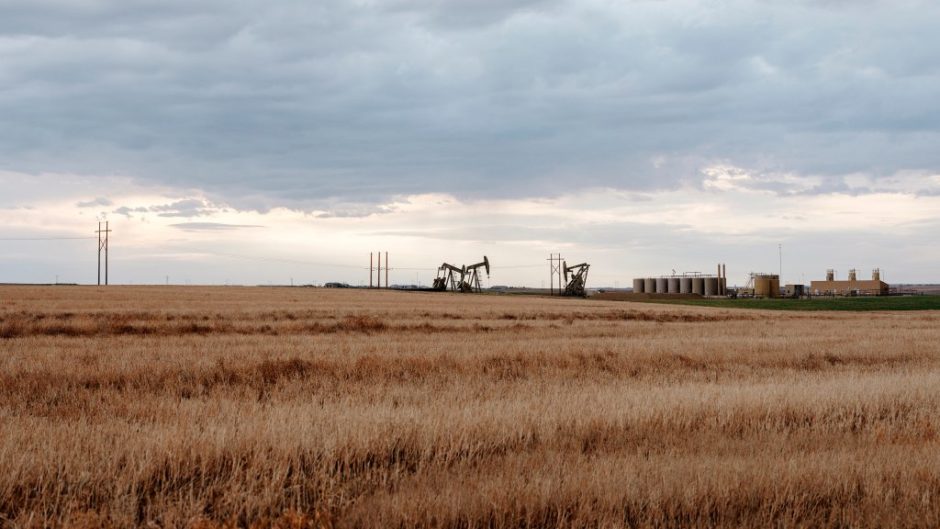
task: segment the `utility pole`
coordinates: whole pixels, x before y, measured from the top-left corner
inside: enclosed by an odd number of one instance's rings
[[[385,282],[386,288],[389,288],[389,262],[388,253],[386,250],[385,255],[385,261],[386,265],[385,272]]]
[[[550,254],[549,263],[550,261],[550,294],[554,295],[555,291],[554,286],[556,274],[558,279],[558,285],[559,295],[562,291],[562,257],[560,253],[556,256],[555,254]]]
[[[778,279],[781,283],[783,281],[782,276],[782,244],[778,244],[779,269],[778,270]]]
[[[109,233],[111,232],[108,221],[104,221],[104,229],[102,229],[102,224],[99,220],[97,233],[98,237],[98,278],[97,282],[98,286],[101,286],[101,263],[102,249],[104,252],[104,283],[106,287],[109,284],[108,277],[108,261],[109,239]]]
[[[374,253],[370,252],[369,285],[369,289],[373,288],[373,270],[374,266],[373,259],[373,254]]]
[[[381,276],[382,262],[381,251],[379,251],[378,254],[378,260],[377,281],[377,288],[381,289]]]

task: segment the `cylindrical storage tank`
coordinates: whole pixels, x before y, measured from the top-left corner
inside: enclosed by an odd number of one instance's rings
[[[775,297],[773,285],[773,279],[769,276],[758,276],[754,278],[754,295],[757,297]],[[777,290],[779,290],[779,280],[777,280]]]
[[[704,280],[704,296],[718,296],[719,281],[718,277],[705,277]]]
[[[656,293],[656,282],[655,278],[644,278],[644,293]]]
[[[693,294],[704,295],[704,279],[706,278],[700,277],[691,278],[692,292]]]
[[[644,293],[644,285],[645,281],[641,278],[635,278],[633,281],[633,293]]]
[[[656,279],[656,293],[668,293],[668,285],[667,278],[661,277]]]
[[[770,280],[771,282],[771,293],[770,297],[775,298],[779,296],[780,292],[780,284],[779,277],[774,277]]]
[[[723,278],[720,278],[721,291],[722,295],[727,295],[727,281],[725,277],[721,277]]]
[[[692,277],[681,277],[680,280],[680,285],[679,292],[683,294],[688,294],[692,293]]]
[[[680,292],[680,282],[678,277],[671,277],[667,279],[667,285],[668,293],[675,294]]]

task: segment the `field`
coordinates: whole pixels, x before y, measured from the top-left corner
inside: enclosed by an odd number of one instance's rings
[[[541,298],[288,288],[60,287],[0,287],[0,527],[424,527],[428,528],[615,527],[939,527],[940,518],[940,312],[791,312]]]
[[[707,307],[726,308],[740,308],[798,311],[906,311],[940,310],[940,295],[917,295],[913,296],[834,297],[830,298],[796,299],[679,299],[657,298],[646,301],[653,303],[667,303]]]

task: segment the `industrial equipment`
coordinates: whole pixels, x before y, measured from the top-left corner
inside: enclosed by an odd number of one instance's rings
[[[439,291],[445,291],[449,289],[454,291],[458,291],[458,285],[462,284],[466,271],[465,267],[460,268],[445,262],[438,269],[438,275],[433,282],[432,289]],[[454,276],[459,273],[459,280]]]
[[[566,285],[563,295],[570,296],[586,297],[585,287],[590,266],[586,262],[569,267],[566,262],[562,264]]]
[[[485,255],[483,261],[472,265],[465,265],[458,267],[445,262],[438,269],[438,276],[434,279],[432,288],[437,291],[443,291],[450,290],[456,292],[482,292],[482,286],[480,268],[485,269],[488,278],[490,271],[490,263]]]
[[[461,292],[482,292],[482,284],[479,269],[484,267],[488,278],[490,273],[490,265],[487,257],[485,255],[483,261],[475,264],[464,267],[465,273],[465,277],[469,276],[467,280],[461,282],[460,287]]]

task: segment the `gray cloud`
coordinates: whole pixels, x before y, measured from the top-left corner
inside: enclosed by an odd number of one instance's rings
[[[171,224],[172,227],[188,231],[209,231],[247,229],[262,228],[265,226],[257,225],[229,224],[225,223],[207,222],[187,222],[185,223],[181,223]]]
[[[109,199],[105,197],[98,197],[94,199],[87,201],[81,201],[75,204],[78,208],[87,208],[103,206],[110,206],[114,203]]]
[[[220,209],[200,199],[184,199],[168,204],[151,206],[146,209],[151,212],[156,212],[159,217],[191,217],[206,216],[216,212]]]
[[[369,205],[399,194],[446,191],[461,196],[546,196],[587,185],[649,191],[702,180],[701,168],[722,161],[760,173],[790,173],[820,176],[819,192],[840,187],[843,175],[864,172],[876,179],[904,170],[940,169],[940,102],[940,60],[936,30],[940,8],[934,1],[795,2],[748,0],[703,4],[694,1],[634,2],[400,0],[393,2],[280,2],[260,8],[247,0],[197,2],[140,0],[77,2],[62,0],[14,0],[5,2],[0,27],[0,107],[0,155],[9,171],[131,175],[146,183],[204,189],[217,202],[262,210],[278,205],[310,208],[339,202]],[[210,208],[196,205],[157,213],[169,216],[199,216]]]

